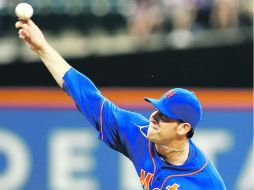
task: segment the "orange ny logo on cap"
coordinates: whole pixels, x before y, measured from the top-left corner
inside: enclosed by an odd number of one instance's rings
[[[171,97],[175,94],[177,93],[173,90],[171,90],[166,94],[166,98],[170,98]]]

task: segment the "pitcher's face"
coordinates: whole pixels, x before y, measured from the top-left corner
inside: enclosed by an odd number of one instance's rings
[[[170,142],[171,140],[176,138],[177,136],[177,129],[180,124],[179,121],[172,119],[166,116],[159,111],[157,110],[155,110],[151,115],[149,121],[150,121],[149,126],[149,128],[147,134],[147,138],[151,140],[152,142],[160,144],[166,144]]]

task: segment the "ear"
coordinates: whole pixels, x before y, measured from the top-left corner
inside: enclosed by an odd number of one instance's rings
[[[179,124],[179,125],[177,129],[177,134],[182,136],[187,134],[190,130],[191,129],[191,125],[188,123],[183,123]]]

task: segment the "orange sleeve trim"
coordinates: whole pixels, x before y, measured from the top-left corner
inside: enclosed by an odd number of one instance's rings
[[[106,100],[106,98],[104,98],[104,99],[101,106],[100,113],[100,126],[101,140],[105,139],[104,138],[103,127],[103,116],[102,118],[103,114],[103,110],[104,104]]]
[[[168,176],[164,181],[160,189],[161,190],[162,190],[166,182],[169,178],[176,177],[180,177],[193,175],[200,172],[207,166],[208,162],[208,158],[206,156],[206,161],[204,165],[198,170],[190,173],[182,174],[177,174]]]

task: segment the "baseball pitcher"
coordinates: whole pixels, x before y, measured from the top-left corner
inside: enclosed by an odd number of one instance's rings
[[[198,123],[202,115],[202,109],[199,101],[193,92],[185,89],[179,88],[172,89],[162,95],[160,99],[145,98],[145,100],[153,105],[155,109],[149,119],[137,113],[131,112],[120,108],[104,97],[91,80],[70,66],[46,41],[40,29],[29,19],[17,21],[16,26],[19,30],[19,36],[41,59],[60,87],[70,95],[76,104],[80,112],[88,119],[98,132],[99,139],[105,143],[111,148],[125,155],[134,165],[142,186],[144,190],[225,190],[226,188],[220,175],[212,163],[196,145],[191,139]]]

